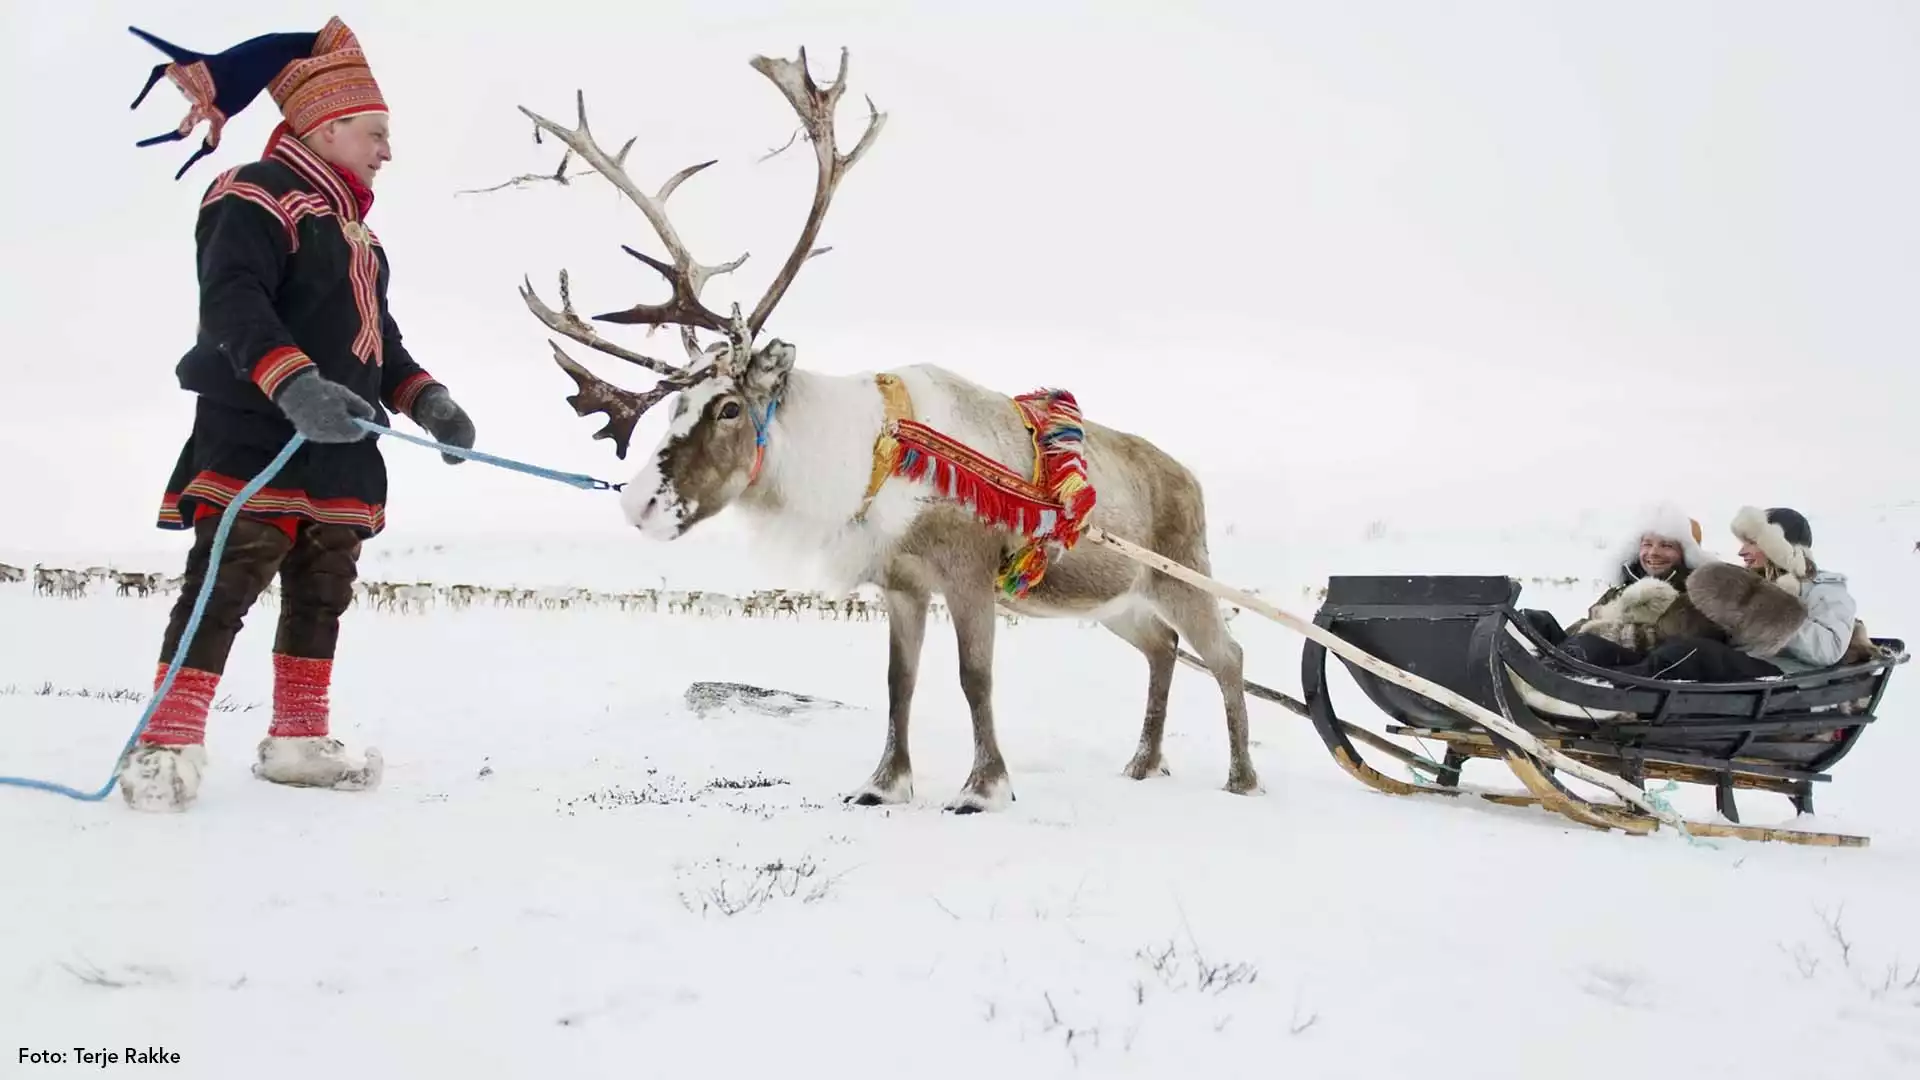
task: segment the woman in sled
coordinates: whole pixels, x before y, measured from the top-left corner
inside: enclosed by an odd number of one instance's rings
[[[1811,528],[1805,517],[1792,509],[1744,507],[1735,517],[1730,530],[1740,541],[1740,565],[1718,564],[1696,568],[1689,577],[1686,598],[1706,632],[1670,638],[1657,644],[1639,662],[1615,667],[1624,674],[1670,681],[1735,682],[1797,674],[1838,664],[1847,657],[1856,635],[1856,602],[1849,592],[1845,575],[1818,567],[1813,557]]]

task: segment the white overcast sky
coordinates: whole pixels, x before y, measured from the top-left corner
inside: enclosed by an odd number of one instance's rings
[[[824,81],[844,43],[852,49],[852,88],[841,117],[850,142],[863,122],[865,92],[892,116],[880,142],[844,183],[822,238],[836,250],[807,267],[768,330],[799,344],[803,364],[838,373],[935,360],[1006,392],[1063,384],[1095,420],[1146,434],[1190,462],[1239,518],[1542,516],[1602,503],[1676,496],[1717,522],[1741,502],[1821,507],[1909,495],[1914,462],[1920,170],[1920,7],[1902,3],[1494,3],[758,2],[220,4],[189,2],[6,5],[0,83],[17,121],[3,176],[8,360],[0,377],[0,527],[7,546],[142,545],[192,411],[172,372],[196,321],[191,232],[199,194],[220,169],[254,157],[278,115],[264,94],[185,180],[170,177],[196,142],[134,148],[184,115],[184,99],[163,83],[135,113],[126,108],[158,54],[126,32],[129,23],[209,53],[261,32],[315,28],[337,12],[361,35],[394,111],[395,152],[371,219],[394,262],[393,306],[412,350],[473,412],[484,449],[623,480],[665,421],[656,416],[625,464],[561,400],[570,389],[514,290],[524,273],[552,299],[555,271],[570,266],[582,308],[599,312],[657,295],[656,280],[617,245],[657,246],[638,214],[598,180],[457,198],[455,192],[555,165],[514,105],[565,118],[580,87],[604,142],[640,136],[630,166],[647,189],[695,159],[721,159],[674,197],[675,220],[706,262],[754,253],[736,281],[718,279],[710,298],[756,297],[801,223],[813,176],[804,148],[758,164],[793,128],[787,106],[746,60],[807,44]],[[619,530],[614,500],[473,464],[450,470],[420,448],[390,443],[393,538],[512,529]]]

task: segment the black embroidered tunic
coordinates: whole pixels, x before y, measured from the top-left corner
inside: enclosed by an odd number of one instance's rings
[[[176,367],[179,384],[198,395],[193,427],[166,487],[157,524],[162,529],[188,529],[197,517],[222,512],[295,433],[270,397],[286,380],[309,369],[343,384],[375,406],[373,422],[390,427],[389,412],[408,414],[421,391],[438,383],[408,355],[387,304],[389,269],[385,252],[362,218],[362,206],[340,173],[282,128],[271,140],[262,159],[226,171],[208,187],[195,226],[200,300],[198,338]],[[345,525],[370,538],[385,528],[386,470],[374,433],[355,443],[302,445],[278,474],[242,508],[241,516]]]

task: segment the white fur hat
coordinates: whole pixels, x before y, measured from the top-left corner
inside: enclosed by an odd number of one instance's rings
[[[1689,517],[1674,504],[1662,502],[1644,509],[1637,519],[1638,525],[1628,536],[1624,537],[1616,558],[1616,567],[1638,561],[1641,538],[1649,534],[1676,541],[1682,547],[1684,563],[1690,571],[1715,560],[1701,547],[1702,531],[1698,521]]]

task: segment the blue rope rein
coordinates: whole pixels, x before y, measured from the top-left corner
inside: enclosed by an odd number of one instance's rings
[[[427,438],[404,433],[363,420],[354,421],[367,430],[460,457],[476,460],[502,468],[552,480],[586,490],[621,490],[625,484],[615,484],[583,474],[564,472],[489,454],[480,451],[446,445]]]
[[[0,775],[0,787],[10,786],[51,792],[86,802],[102,801],[114,791],[119,779],[119,764],[145,731],[159,703],[165,699],[184,663],[184,658],[195,637],[214,584],[231,527],[243,506],[277,475],[306,440],[297,432],[269,464],[247,483],[221,514],[210,550],[207,569],[179,643],[161,684],[157,687],[116,758],[112,772],[102,786],[90,792],[43,780]],[[363,428],[435,450],[589,490],[620,490],[622,486],[584,475],[563,472],[407,434],[364,420],[355,420]]]

